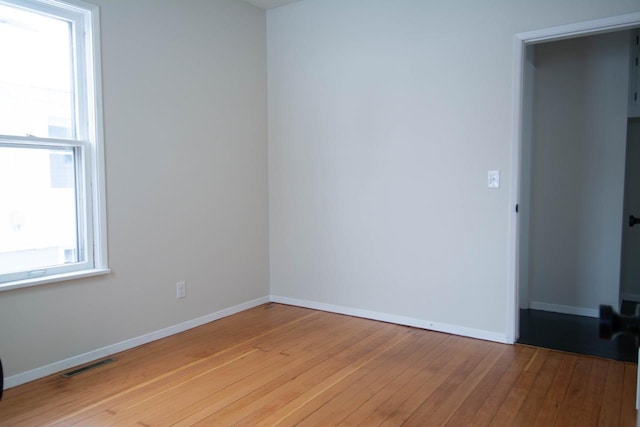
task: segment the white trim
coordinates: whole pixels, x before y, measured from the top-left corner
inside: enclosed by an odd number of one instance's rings
[[[27,279],[9,282],[0,283],[0,292],[44,284],[51,283],[96,276],[109,274],[112,271],[109,269],[89,269],[85,270],[82,270],[46,276],[38,278]]]
[[[430,321],[385,313],[378,312],[343,306],[272,295],[271,300],[272,302],[285,304],[357,317],[414,327],[457,335],[473,338],[502,343],[507,343],[507,338],[505,334],[489,331]]]
[[[5,389],[23,384],[80,365],[105,357],[164,338],[246,310],[270,302],[269,296],[265,296],[191,320],[137,337],[114,344],[63,360],[38,368],[24,372],[5,378],[4,385]]]
[[[512,136],[511,159],[511,183],[509,199],[509,236],[508,247],[509,259],[507,269],[507,277],[508,283],[507,290],[506,313],[507,317],[506,330],[507,342],[511,344],[515,343],[519,337],[519,307],[518,264],[518,215],[515,211],[515,206],[519,203],[521,150],[522,101],[525,53],[524,45],[517,37],[514,41],[514,58],[513,71],[514,75],[513,86],[513,99]]]
[[[11,135],[0,136],[10,146],[28,145],[54,147],[68,146],[76,148],[76,175],[84,177],[77,180],[76,196],[78,229],[83,231],[78,243],[78,252],[83,254],[83,261],[77,263],[58,265],[47,268],[36,269],[32,272],[20,271],[1,275],[0,291],[108,273],[105,166],[102,95],[99,6],[80,0],[5,0],[0,2],[16,7],[73,23],[72,41],[74,85],[74,124],[76,132],[73,139],[59,140],[51,138],[23,137]],[[42,277],[33,278],[34,274]]]
[[[516,34],[516,37],[527,44],[533,44],[550,41],[555,41],[616,31],[625,30],[637,27],[640,23],[640,13],[633,13],[622,15],[609,17],[542,29]]]
[[[544,302],[531,301],[530,306],[531,309],[565,314],[583,316],[598,318],[599,316],[599,310],[590,308],[562,305],[558,304],[542,303]]]
[[[511,188],[509,204],[510,211],[519,201],[521,138],[523,94],[523,65],[525,60],[526,46],[547,41],[553,41],[629,29],[640,26],[640,13],[627,14],[588,21],[516,34],[514,39],[513,88],[512,106],[513,104],[511,162],[511,176],[510,180]],[[517,280],[518,258],[518,238],[517,219],[512,211],[509,220],[509,252],[507,284],[506,294],[507,300],[507,342],[512,343],[517,339],[519,318],[518,284]]]
[[[93,157],[91,161],[93,175],[89,178],[92,185],[92,201],[93,249],[93,257],[95,268],[108,268],[106,197],[106,182],[104,136],[102,82],[100,8],[96,5],[79,0],[65,0],[66,3],[74,4],[88,12],[85,22],[85,33],[91,35],[85,39],[87,75],[92,77],[86,81],[87,89],[87,99],[89,106],[88,110],[92,117],[88,118],[89,127],[88,132],[94,139],[90,152]]]
[[[640,302],[640,294],[628,293],[621,293],[621,300],[623,300],[635,302]]]
[[[502,343],[507,343],[505,334],[412,318],[396,315],[348,307],[272,295],[263,297],[250,301],[207,315],[153,332],[59,361],[5,378],[4,383],[5,390],[35,380],[127,350],[197,327],[269,302],[274,302],[357,317],[409,326],[467,337]]]

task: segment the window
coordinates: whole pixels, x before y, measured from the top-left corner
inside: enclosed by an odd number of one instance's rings
[[[74,0],[0,0],[0,134],[0,290],[109,272],[106,266],[106,237],[103,157],[98,55],[98,7]]]

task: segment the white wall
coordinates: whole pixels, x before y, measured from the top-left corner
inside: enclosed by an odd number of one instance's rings
[[[307,0],[268,12],[270,260],[271,293],[290,299],[385,313],[436,324],[484,331],[506,337],[507,315],[508,226],[512,119],[513,47],[515,33],[614,15],[640,11],[638,1],[585,2],[580,0],[515,2],[508,0],[489,1],[389,0]],[[486,189],[487,170],[502,170],[502,189]]]
[[[269,295],[268,272],[266,25],[265,12],[238,0],[162,0],[99,0],[101,10],[109,254],[111,275],[0,293],[0,356],[8,377]],[[187,282],[187,298],[179,301],[175,299],[175,284],[179,279]]]
[[[536,45],[532,175],[530,263],[530,291],[532,308],[545,308],[553,311],[564,310],[563,306],[589,310],[597,317],[598,304],[618,305],[626,137],[629,43],[628,31]]]

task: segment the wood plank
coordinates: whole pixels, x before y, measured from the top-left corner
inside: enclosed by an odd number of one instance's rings
[[[576,363],[571,380],[568,387],[556,421],[556,425],[592,425],[596,420],[586,420],[583,415],[585,408],[585,402],[588,398],[587,385],[590,376],[593,369],[595,360],[591,358],[579,358]],[[579,420],[587,424],[578,424]]]
[[[509,368],[514,363],[519,354],[518,347],[512,346],[508,346],[503,352],[501,357],[477,386],[472,389],[469,395],[455,412],[445,425],[453,427],[456,426],[469,425],[472,421],[479,410],[504,376]]]
[[[315,368],[333,357],[339,356],[361,341],[380,329],[379,325],[371,325],[366,329],[354,331],[344,338],[334,336],[331,343],[322,344],[313,352],[304,357],[298,357],[280,368],[263,372],[259,377],[254,377],[241,380],[218,392],[210,395],[198,402],[180,409],[158,423],[158,425],[172,425],[178,422],[185,424],[198,421],[211,413],[226,407],[243,398],[251,401],[259,399],[264,395],[273,392],[311,369]],[[341,328],[343,333],[350,332],[345,328]]]
[[[415,351],[418,358],[416,362],[407,364],[402,372],[389,383],[379,390],[368,400],[363,404],[357,408],[344,420],[339,425],[345,426],[368,425],[372,425],[373,421],[370,416],[376,412],[385,413],[385,406],[393,406],[389,403],[393,398],[401,395],[407,384],[417,376],[426,372],[429,361],[436,360],[437,356],[445,353],[444,347],[440,348],[448,336],[443,334],[436,334],[436,340],[431,344],[427,344],[420,350]],[[382,422],[386,415],[379,420]],[[444,357],[442,360],[444,365]]]
[[[38,416],[48,417],[52,414],[71,413],[73,408],[93,405],[113,396],[139,386],[149,380],[155,381],[158,377],[201,359],[203,354],[229,351],[249,337],[255,339],[266,337],[292,325],[317,315],[314,311],[295,307],[267,304],[245,311],[240,318],[227,317],[191,330],[120,353],[116,356],[117,362],[72,378],[63,378],[58,375],[52,375],[36,382],[6,390],[1,403],[10,402],[0,414],[0,422],[5,417],[14,417],[16,422],[25,421]],[[87,387],[91,387],[92,393],[82,393]],[[51,399],[51,392],[55,392],[56,399]],[[141,353],[146,357],[139,357]]]
[[[575,368],[576,363],[580,357],[573,355],[565,354],[555,377],[546,395],[533,425],[542,427],[551,425],[555,425],[559,413]]]
[[[597,425],[603,401],[603,396],[607,380],[608,366],[608,361],[599,358],[595,358],[586,389],[586,397],[583,403],[583,409],[581,415],[574,418],[584,425]]]
[[[450,336],[440,342],[434,351],[420,363],[409,369],[396,384],[396,391],[392,393],[379,405],[371,408],[372,410],[364,419],[359,425],[368,426],[378,426],[397,412],[400,407],[404,403],[422,387],[428,387],[435,389],[446,377],[447,373],[453,370],[462,361],[459,353],[465,340],[459,337]],[[405,418],[411,414],[407,413]]]
[[[122,409],[117,405],[123,402],[129,406],[134,401],[144,401],[157,390],[167,390],[175,387],[177,382],[182,378],[192,379],[208,369],[218,369],[225,366],[230,362],[247,357],[255,357],[255,353],[260,352],[262,342],[280,340],[285,343],[291,334],[303,336],[307,331],[310,324],[313,329],[315,324],[307,322],[311,319],[316,319],[320,314],[315,312],[312,317],[308,313],[298,318],[296,322],[290,322],[272,329],[267,333],[259,333],[248,339],[233,343],[229,347],[222,349],[217,353],[201,352],[202,357],[186,364],[161,373],[157,373],[148,380],[134,385],[121,392],[110,395],[58,420],[57,425],[66,425],[85,418],[88,411],[109,409],[115,413]],[[283,327],[286,327],[287,336],[282,339]],[[164,360],[163,356],[158,355],[159,360]]]
[[[402,424],[409,419],[417,409],[427,401],[431,400],[427,405],[432,406],[440,402],[467,377],[476,365],[483,359],[487,352],[486,343],[481,341],[463,340],[464,347],[466,347],[468,351],[459,351],[455,348],[447,355],[450,359],[449,363],[433,375],[429,381],[425,381],[418,389],[403,402],[401,406],[382,422],[381,426],[396,426]]]
[[[473,363],[469,363],[467,373],[462,374],[458,377],[452,377],[416,410],[403,425],[409,426],[423,426],[427,423],[432,423],[435,425],[445,425],[455,412],[500,358],[504,348],[492,346],[486,354],[472,370],[470,367]]]
[[[625,365],[609,361],[607,373],[606,377],[607,379],[604,392],[603,401],[598,424],[600,426],[615,426],[619,425],[622,405],[622,392],[623,388]]]
[[[143,423],[153,425],[171,425],[178,422],[191,423],[213,412],[220,410],[244,398],[252,399],[250,395],[263,395],[268,387],[277,388],[291,379],[292,375],[299,375],[341,351],[353,351],[358,348],[358,343],[382,331],[381,325],[356,319],[348,320],[333,318],[341,323],[339,332],[332,334],[325,334],[326,326],[320,329],[324,333],[310,334],[295,346],[275,348],[271,351],[277,359],[270,359],[267,352],[258,353],[259,360],[255,361],[246,360],[226,372],[218,372],[214,378],[204,377],[200,380],[187,382],[170,393],[148,401],[143,408],[135,408],[133,412],[128,409],[129,414],[135,416],[138,412],[146,410],[148,415],[140,418]],[[170,417],[165,414],[156,415],[152,413],[152,408],[160,405],[170,410]],[[192,391],[197,389],[197,395]]]
[[[407,425],[575,425],[630,426],[636,424],[635,397],[637,365],[517,345],[510,346],[284,305],[268,304],[116,355],[118,361],[70,379],[53,376],[6,391],[0,406],[0,425],[15,426],[54,425],[137,425],[141,426],[198,425],[337,425],[348,426]]]
[[[629,363],[625,363],[624,378],[623,382],[621,411],[620,420],[620,426],[636,426],[636,420],[637,412],[635,409],[636,395],[637,365]]]
[[[550,388],[563,360],[563,354],[559,352],[548,352],[542,366],[542,364],[537,367],[537,375],[533,384],[514,418],[513,425],[529,425],[533,424],[544,401],[544,398]]]
[[[491,424],[494,418],[500,409],[512,388],[518,379],[530,362],[536,352],[534,348],[522,346],[516,346],[515,350],[517,353],[513,362],[499,381],[473,418],[469,422],[469,426],[486,426]]]
[[[337,325],[339,319],[316,317],[314,324],[299,323],[277,334],[266,337],[267,341],[247,341],[244,346],[237,346],[238,354],[233,352],[219,360],[210,358],[206,367],[198,364],[198,371],[194,372],[187,370],[175,373],[160,382],[152,382],[127,394],[120,396],[116,399],[105,399],[100,409],[108,409],[117,414],[113,423],[130,423],[132,418],[137,420],[140,413],[153,413],[153,408],[162,407],[168,410],[178,410],[180,406],[188,404],[190,399],[198,397],[189,391],[194,389],[201,393],[211,393],[245,377],[250,376],[266,366],[289,358],[285,351],[313,345],[315,341],[309,338],[309,334],[320,325],[322,329]]]
[[[510,391],[507,397],[503,402],[495,416],[491,422],[491,425],[500,426],[506,426],[515,425],[514,420],[520,408],[531,388],[536,378],[536,375],[530,372],[523,372],[518,379]]]
[[[342,355],[329,359],[288,382],[274,392],[268,393],[255,400],[249,401],[242,399],[220,411],[213,413],[193,424],[194,425],[209,426],[216,425],[225,426],[233,424],[253,412],[261,409],[266,411],[270,418],[262,421],[265,425],[276,424],[284,419],[328,388],[341,381],[362,365],[367,363],[382,349],[387,349],[396,345],[407,337],[408,328],[387,324],[382,330],[344,351]],[[192,425],[191,420],[186,424],[181,423],[177,425]]]
[[[344,419],[381,389],[398,376],[401,371],[418,361],[424,354],[425,347],[433,347],[435,334],[427,334],[422,332],[411,334],[409,338],[399,345],[382,353],[339,383],[322,393],[298,411],[287,418],[285,422],[303,426],[324,426],[327,419],[331,419],[338,423]],[[257,420],[250,418],[245,418],[240,422],[250,424]],[[437,339],[441,340],[444,338],[438,335]]]

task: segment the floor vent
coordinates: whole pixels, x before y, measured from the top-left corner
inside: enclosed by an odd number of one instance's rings
[[[92,369],[111,363],[116,361],[112,358],[108,358],[103,360],[102,360],[86,366],[69,371],[60,375],[65,378],[69,378],[80,374]]]

